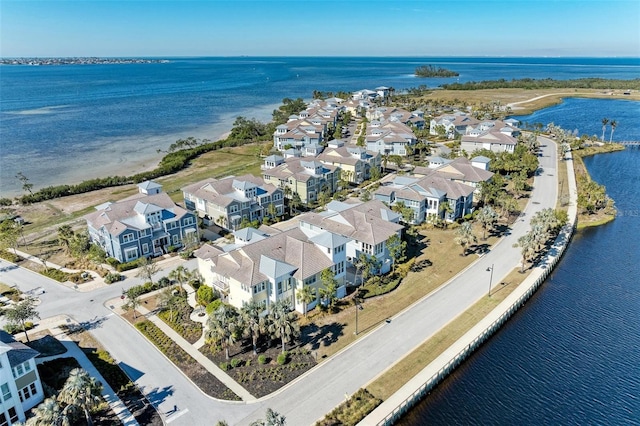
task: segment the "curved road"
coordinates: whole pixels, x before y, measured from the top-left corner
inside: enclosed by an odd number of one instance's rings
[[[122,290],[141,282],[132,277],[120,283],[84,294],[62,286],[40,275],[0,260],[0,281],[10,285],[18,285],[23,292],[38,287],[46,288],[46,293],[40,296],[42,302],[38,309],[42,319],[64,313],[85,324],[90,330],[135,381],[163,415],[167,424],[196,426],[214,424],[219,420],[224,420],[230,424],[247,424],[262,417],[268,407],[285,416],[289,425],[313,424],[345,399],[344,398],[365,385],[484,296],[488,292],[489,274],[486,269],[494,264],[494,283],[500,282],[520,261],[519,249],[512,247],[519,237],[529,231],[529,218],[540,209],[555,207],[557,187],[556,165],[557,159],[555,142],[541,137],[540,169],[535,179],[530,201],[521,218],[513,226],[509,234],[481,258],[442,287],[425,297],[306,374],[274,394],[251,403],[217,401],[203,394],[151,344],[102,303],[120,296]],[[194,260],[185,263],[186,267],[195,268]],[[178,411],[166,415],[176,406]]]

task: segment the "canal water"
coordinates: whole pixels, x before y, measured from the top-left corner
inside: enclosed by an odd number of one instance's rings
[[[608,194],[615,200],[619,213],[615,221],[602,226],[577,232],[557,268],[527,304],[495,335],[425,399],[410,411],[398,424],[405,425],[525,424],[530,425],[640,425],[640,149],[633,148],[624,151],[587,158],[585,162],[594,180],[607,186]]]

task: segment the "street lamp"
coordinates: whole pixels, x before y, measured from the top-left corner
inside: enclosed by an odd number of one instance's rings
[[[490,271],[489,291],[488,295],[489,297],[491,296],[491,292],[492,278],[493,274],[494,264],[492,264],[491,267],[487,267],[486,271]]]

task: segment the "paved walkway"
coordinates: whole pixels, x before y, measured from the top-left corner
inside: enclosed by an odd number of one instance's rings
[[[34,255],[18,250],[12,250],[19,256],[25,259],[48,268],[57,269],[69,273],[86,272],[91,275],[92,279],[81,284],[77,284],[67,281],[60,284],[81,292],[89,292],[109,285],[104,280],[97,272],[90,270],[80,270],[70,269],[51,262],[46,262],[42,260]],[[166,269],[175,268],[186,261],[179,256],[169,256],[156,262],[161,269]],[[138,268],[120,273],[127,278],[134,278],[138,272]],[[104,264],[100,266],[113,272],[113,269],[110,265]]]
[[[71,357],[75,358],[83,369],[87,371],[89,375],[101,382],[103,387],[102,396],[120,420],[124,426],[134,426],[138,424],[133,415],[84,353],[60,327],[62,325],[72,325],[76,323],[66,316],[59,316],[40,321],[38,327],[31,330],[30,334],[47,329],[54,337],[60,341],[67,350],[65,353],[48,357],[36,358],[37,365],[54,359]]]
[[[191,344],[156,315],[143,306],[139,306],[136,310],[153,323],[208,371],[230,389],[244,401],[254,401],[257,399],[252,395],[231,377],[222,370],[213,362],[199,351],[195,346]],[[114,312],[121,315],[124,312],[122,308],[124,302],[120,299],[114,299],[106,303],[107,306],[115,306]]]

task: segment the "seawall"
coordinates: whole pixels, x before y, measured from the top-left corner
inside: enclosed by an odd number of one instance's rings
[[[577,215],[577,188],[571,152],[565,154],[570,198],[568,210],[568,222],[558,235],[549,251],[539,263],[532,270],[529,276],[504,300],[476,325],[458,340],[359,423],[359,425],[391,425],[405,414],[408,410],[425,396],[509,319],[531,296],[542,284],[552,271],[566,249],[576,227]]]

